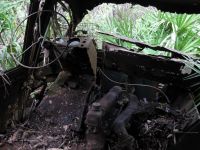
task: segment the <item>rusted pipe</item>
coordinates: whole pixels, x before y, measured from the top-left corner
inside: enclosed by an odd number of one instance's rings
[[[119,86],[113,86],[115,87],[111,88],[107,94],[103,96],[103,97],[99,102],[103,111],[103,115],[107,114],[112,108],[116,103],[117,97],[121,94],[122,90],[123,89]]]
[[[118,86],[113,86],[115,87],[111,88],[107,94],[103,96],[103,98],[98,102],[93,103],[91,108],[89,110],[86,117],[85,124],[87,125],[86,138],[87,141],[86,150],[103,150],[105,147],[105,137],[104,133],[102,129],[102,123],[103,119],[102,118],[115,106],[118,97],[122,91],[122,88]]]
[[[122,91],[122,88],[118,86],[114,86],[114,87],[110,89],[108,93],[101,98],[99,102],[94,102],[90,108],[87,114],[86,119],[85,121],[86,125],[91,126],[98,128],[100,127],[100,122],[103,120],[101,120],[112,108],[116,104],[117,98]]]
[[[120,149],[124,149],[124,148],[128,150],[133,150],[133,142],[134,138],[130,135],[129,135],[127,131],[126,126],[129,121],[131,117],[134,112],[137,112],[138,106],[138,98],[134,95],[129,95],[129,102],[127,106],[123,112],[116,118],[113,124],[113,129],[115,133],[116,133],[118,137],[119,145]]]

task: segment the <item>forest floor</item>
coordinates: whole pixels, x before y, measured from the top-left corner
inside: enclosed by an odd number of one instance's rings
[[[59,90],[53,92],[44,97],[44,98],[40,104],[36,109],[30,116],[29,119],[22,124],[13,125],[14,127],[10,129],[6,135],[2,135],[0,143],[0,150],[35,150],[33,149],[42,150],[67,150],[71,149],[77,145],[78,139],[75,130],[77,129],[80,122],[84,106],[84,102],[87,96],[87,91],[90,86],[89,82],[85,81],[88,79],[82,79],[81,83],[77,89],[66,88],[59,88]]]

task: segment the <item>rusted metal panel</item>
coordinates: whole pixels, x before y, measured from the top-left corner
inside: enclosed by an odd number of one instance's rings
[[[96,46],[93,39],[88,37],[81,37],[80,39],[80,43],[79,47],[81,48],[85,48],[87,49],[87,53],[89,58],[91,67],[93,71],[94,76],[96,77],[97,63],[97,53]]]
[[[196,82],[197,78],[192,81],[183,81],[183,77],[187,76],[189,74],[183,74],[182,69],[186,65],[183,63],[178,59],[173,59],[168,57],[158,56],[145,55],[145,54],[134,52],[118,46],[112,44],[106,43],[104,43],[105,53],[100,56],[104,58],[105,67],[110,68],[127,73],[129,76],[133,76],[144,77],[151,80],[158,81],[164,83],[172,83],[180,87],[186,87],[191,84]]]

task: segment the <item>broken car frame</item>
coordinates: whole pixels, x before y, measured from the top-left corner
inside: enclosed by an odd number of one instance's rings
[[[28,17],[23,49],[28,51],[22,55],[22,60],[16,68],[5,72],[0,72],[1,76],[0,85],[0,131],[5,132],[9,121],[24,121],[26,108],[31,106],[30,94],[39,87],[43,87],[37,96],[38,101],[42,101],[48,81],[55,78],[61,71],[65,70],[69,71],[72,76],[76,77],[81,74],[90,74],[95,81],[88,90],[88,95],[85,99],[84,105],[78,127],[74,130],[83,135],[86,145],[86,149],[108,149],[108,143],[115,149],[137,149],[136,142],[140,143],[147,135],[147,131],[143,132],[143,125],[155,126],[152,122],[157,121],[158,126],[162,124],[167,125],[173,118],[177,124],[181,126],[176,134],[180,134],[177,142],[173,148],[187,149],[189,142],[193,143],[192,146],[199,146],[197,140],[198,134],[187,134],[185,133],[199,132],[200,126],[198,110],[194,106],[194,93],[192,93],[195,83],[200,83],[200,76],[189,80],[184,80],[187,76],[195,73],[191,68],[189,72],[185,71],[187,65],[179,60],[189,60],[199,63],[199,59],[187,55],[174,50],[165,48],[158,46],[155,47],[132,39],[108,33],[100,33],[134,44],[140,48],[139,51],[131,51],[126,48],[104,42],[102,50],[97,51],[94,41],[88,37],[75,37],[74,32],[77,25],[81,20],[85,14],[87,9],[91,9],[103,2],[111,2],[118,3],[125,2],[121,0],[117,1],[111,0],[103,1],[92,1],[66,0],[72,12],[72,21],[69,25],[67,36],[64,40],[66,44],[60,44],[59,42],[44,40],[40,37],[44,37],[49,22],[55,11],[55,5],[61,1],[54,0],[47,0],[45,1],[31,0],[29,11],[30,18]],[[149,2],[137,0],[135,1],[127,0],[126,2],[137,3],[144,5],[152,5],[166,11],[195,13],[199,13],[199,1],[183,1],[168,1],[162,0],[153,2]],[[146,47],[160,51],[164,51],[170,53],[172,57],[146,55],[139,52]],[[145,123],[137,126],[134,120],[138,114],[155,113],[159,117],[151,120],[145,119],[141,122]],[[40,65],[44,59],[41,59],[41,52],[44,48],[48,49],[50,54],[47,57],[50,63],[44,67]],[[96,87],[100,87],[101,95],[98,99],[90,98]],[[133,131],[134,125],[138,127],[141,132],[136,134],[141,136],[135,138]],[[162,131],[171,130],[170,134],[175,134],[175,131],[170,127]],[[164,124],[161,118],[165,116],[170,116]],[[109,143],[107,139],[112,139],[113,134],[118,138]],[[161,117],[156,113],[159,109],[164,115]],[[189,121],[183,117],[185,116],[191,117]],[[60,55],[56,55],[53,51],[57,51]],[[38,41],[33,47],[29,46]],[[113,126],[113,131],[106,131],[111,129]],[[157,144],[162,141],[157,140]],[[184,115],[180,116],[180,112]],[[144,145],[143,149],[147,149]]]

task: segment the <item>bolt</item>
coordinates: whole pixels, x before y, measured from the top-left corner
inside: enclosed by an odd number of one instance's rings
[[[92,109],[95,111],[99,111],[101,107],[101,104],[98,102],[94,102],[92,105]]]

